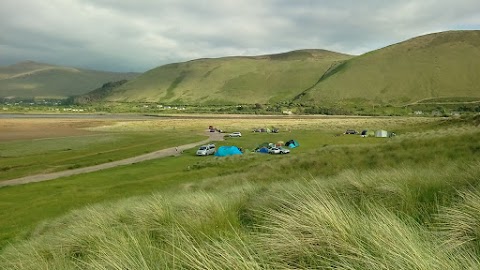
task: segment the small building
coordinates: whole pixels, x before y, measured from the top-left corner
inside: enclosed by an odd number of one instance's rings
[[[453,111],[449,114],[454,117],[459,117],[461,115],[460,112],[457,111]]]
[[[433,110],[431,113],[432,116],[442,116],[443,114],[441,111],[437,110]]]

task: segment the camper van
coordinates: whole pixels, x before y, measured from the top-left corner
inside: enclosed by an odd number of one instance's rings
[[[211,155],[215,154],[216,149],[214,144],[208,144],[210,145],[206,145],[200,146],[196,153],[196,155],[200,156],[204,156]]]

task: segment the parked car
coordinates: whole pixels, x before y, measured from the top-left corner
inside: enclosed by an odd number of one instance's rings
[[[232,133],[231,133],[227,136],[232,137],[242,137],[242,136],[241,132],[234,132]]]
[[[208,144],[210,145],[206,145],[200,146],[196,153],[196,155],[200,156],[204,156],[211,155],[215,154],[216,148],[214,144]]]
[[[359,133],[355,130],[348,129],[350,130],[346,130],[344,134],[357,134]]]
[[[282,147],[273,147],[269,148],[268,152],[271,154],[286,154],[290,153],[290,150]]]

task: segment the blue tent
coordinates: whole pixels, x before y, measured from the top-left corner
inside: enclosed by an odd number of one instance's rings
[[[295,148],[299,146],[299,143],[295,140],[290,140],[286,142],[285,145],[286,146],[290,148]]]
[[[222,146],[218,148],[215,154],[215,156],[221,156],[219,157],[234,155],[241,155],[242,153],[237,146]]]
[[[256,151],[260,153],[264,153],[268,154],[268,148],[264,147],[261,148]]]

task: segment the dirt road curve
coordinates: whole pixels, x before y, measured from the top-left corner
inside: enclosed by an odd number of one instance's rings
[[[160,158],[177,155],[180,155],[182,151],[192,148],[198,145],[205,144],[211,141],[219,141],[223,140],[223,134],[214,132],[215,133],[208,132],[209,138],[202,141],[179,146],[176,148],[174,147],[160,150],[146,154],[134,157],[116,161],[93,166],[52,173],[35,175],[0,182],[0,187],[11,186],[43,181],[52,180],[57,178],[79,174],[92,172],[124,165],[128,165],[148,160]]]

